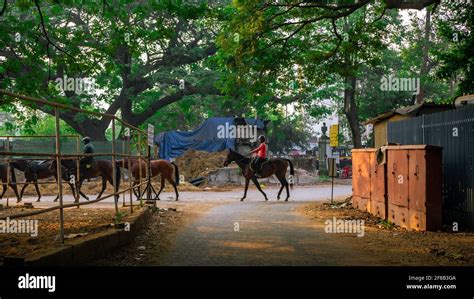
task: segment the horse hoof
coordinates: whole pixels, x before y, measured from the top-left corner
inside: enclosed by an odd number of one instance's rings
[[[265,198],[265,201],[268,201],[268,198]]]
[[[285,199],[285,202],[289,201],[288,200],[288,199],[289,198]]]
[[[178,199],[174,200],[177,201],[178,201]]]
[[[89,201],[89,197],[84,198],[88,201]]]
[[[240,201],[244,201],[244,198],[241,198]]]
[[[35,202],[40,202],[40,199],[39,199]]]

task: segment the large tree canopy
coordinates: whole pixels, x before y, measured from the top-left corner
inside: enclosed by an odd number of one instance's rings
[[[261,1],[236,1],[230,19],[218,40],[225,54],[219,54],[228,68],[227,81],[230,91],[236,91],[235,86],[239,86],[251,96],[258,94],[268,94],[265,103],[269,103],[270,96],[278,93],[290,95],[289,99],[303,106],[310,111],[315,107],[319,112],[318,99],[330,98],[342,100],[343,104],[341,108],[347,119],[355,148],[362,146],[361,139],[359,107],[372,107],[377,104],[361,102],[372,100],[379,94],[384,94],[374,102],[380,104],[384,109],[389,108],[382,99],[394,96],[379,92],[373,87],[379,87],[381,77],[397,73],[409,78],[422,78],[418,101],[446,96],[446,88],[433,83],[433,73],[437,64],[432,61],[434,54],[440,47],[439,41],[430,39],[436,26],[431,26],[431,18],[427,17],[419,31],[414,29],[407,33],[406,26],[401,24],[399,9],[413,8],[434,11],[441,5],[439,1],[361,1],[279,1],[275,2]],[[367,116],[382,109],[373,109],[361,112]],[[397,64],[390,61],[390,54],[402,62]],[[297,88],[288,88],[288,83],[298,82]],[[409,102],[402,99],[390,102],[400,104]],[[406,97],[407,93],[397,95]],[[375,71],[379,76],[372,76]]]
[[[285,139],[275,131],[275,144],[279,149],[290,148],[290,143],[301,144],[306,138],[291,138],[309,134],[301,117],[322,117],[336,108],[351,132],[353,146],[362,146],[360,122],[395,107],[425,100],[444,101],[457,95],[472,92],[472,17],[468,3],[461,1],[450,2],[434,0],[285,1],[201,1],[167,0],[134,1],[128,0],[57,1],[37,0],[6,0],[0,8],[0,87],[11,91],[65,103],[72,106],[119,115],[126,121],[137,126],[154,122],[158,130],[190,129],[208,116],[233,115],[257,116],[274,120],[273,129],[292,133]],[[98,139],[105,139],[111,121],[63,110],[60,116],[69,130]],[[421,78],[420,94],[415,96],[408,91],[387,92],[380,89],[380,78],[390,74],[405,78]],[[34,109],[52,114],[48,107],[30,105],[33,109],[11,104],[1,108],[15,112],[23,125],[39,121]],[[424,9],[425,17],[412,15],[410,24],[403,24],[400,9]],[[85,83],[93,83],[94,91],[83,90]],[[288,117],[288,108],[300,116]],[[336,105],[329,107],[328,100]]]
[[[24,94],[60,101],[73,106],[114,114],[120,110],[124,119],[133,125],[139,125],[154,115],[156,111],[189,95],[203,96],[221,94],[214,86],[218,78],[217,73],[208,67],[206,60],[216,52],[214,37],[218,28],[219,6],[180,3],[176,1],[76,1],[61,3],[35,0],[10,2],[2,13],[0,31],[1,87]],[[60,116],[68,124],[83,135],[89,135],[96,139],[103,139],[110,120],[92,118],[69,111],[62,111]],[[80,89],[87,80],[95,81],[95,93],[87,93]],[[64,90],[58,89],[58,78],[64,82]],[[47,113],[53,113],[45,107],[36,107]]]

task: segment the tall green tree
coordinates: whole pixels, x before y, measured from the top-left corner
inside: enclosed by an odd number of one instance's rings
[[[218,25],[220,6],[184,1],[131,1],[127,0],[113,1],[35,1],[5,1],[0,22],[0,87],[20,93],[65,103],[75,107],[115,114],[120,110],[123,119],[135,126],[141,125],[162,108],[191,95],[204,97],[221,93],[214,85],[219,75],[208,66],[206,60],[217,52],[214,39]],[[60,114],[61,119],[81,134],[101,140],[105,140],[105,132],[110,123],[109,118],[96,118],[71,111],[62,110]],[[78,82],[84,83],[86,79],[95,80],[95,92],[87,93],[77,88]],[[29,105],[48,114],[54,113],[47,106]],[[58,82],[64,88],[58,90]]]

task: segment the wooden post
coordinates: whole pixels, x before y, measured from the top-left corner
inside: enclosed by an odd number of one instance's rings
[[[58,107],[55,107],[55,143],[56,149],[55,151],[56,155],[56,159],[57,173],[58,181],[57,179],[59,201],[60,209],[59,208],[60,214],[60,232],[61,244],[64,244],[64,218],[63,201],[62,178],[62,167],[60,155],[61,154],[60,141],[60,125],[59,112]]]
[[[138,138],[138,155],[139,175],[139,183],[138,194],[140,202],[141,205],[142,203],[141,193],[142,175],[142,164],[141,143],[141,134],[139,131]]]
[[[116,217],[116,221],[118,218],[118,212],[119,214],[118,207],[118,199],[116,195],[116,190],[117,192],[116,185],[117,187],[116,172],[115,153],[116,153],[115,148],[115,117],[113,117],[112,120],[112,169],[113,175],[112,173],[113,179],[113,188],[114,198]]]
[[[131,132],[130,135],[128,138],[128,170],[129,184],[129,188],[132,188],[132,182],[131,175],[132,177],[131,166],[131,157],[130,159],[131,151],[130,141],[131,139]],[[133,189],[130,189],[129,193],[130,199],[130,210],[132,214],[133,212]]]
[[[77,136],[76,139],[76,152],[78,156],[77,158],[76,165],[77,170],[76,171],[76,176],[73,187],[77,197],[78,202],[80,198],[80,196],[79,191],[77,187],[80,179],[80,159],[79,155],[81,154],[80,145],[80,136]],[[77,208],[79,209],[80,207],[78,204]]]
[[[10,172],[10,163],[9,165],[10,160],[10,156],[8,154],[7,156],[7,187],[6,185],[7,190],[6,194],[7,198],[6,202],[6,206],[9,207],[9,196]],[[10,139],[11,138],[7,137],[6,146],[6,152],[9,152],[10,144]],[[18,189],[15,181],[15,188]],[[15,171],[14,169],[11,171]]]

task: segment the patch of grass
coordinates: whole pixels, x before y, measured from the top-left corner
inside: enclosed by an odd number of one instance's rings
[[[319,177],[319,181],[322,182],[326,182],[331,181],[331,178],[329,176],[325,175],[320,175]]]
[[[119,212],[116,214],[115,221],[116,219],[116,223],[120,223],[125,216],[127,216],[127,213],[125,212]]]
[[[382,219],[384,220],[380,220],[377,224],[381,227],[385,228],[386,229],[391,229],[395,227],[395,226],[396,225],[388,220]]]

